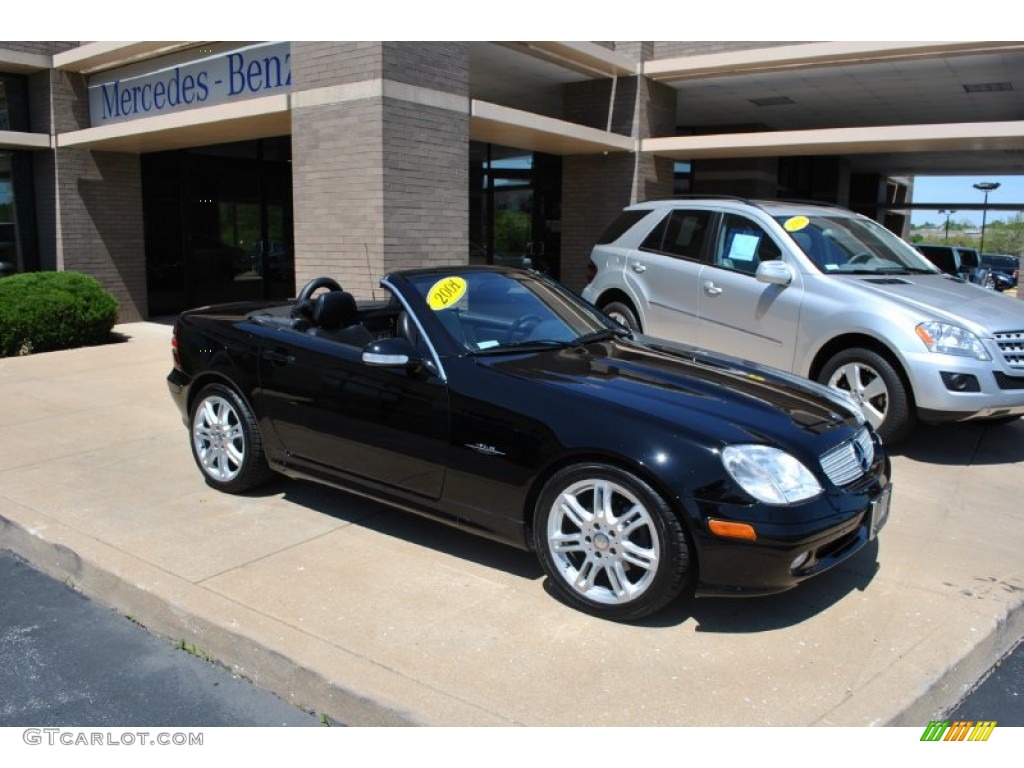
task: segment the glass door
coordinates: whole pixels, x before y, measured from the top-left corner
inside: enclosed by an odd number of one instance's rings
[[[10,153],[0,152],[0,277],[16,271],[18,263],[17,243],[15,221],[13,185]]]
[[[143,180],[150,314],[171,314],[189,307],[220,302],[288,298],[295,295],[290,162],[290,140],[286,137],[143,155]]]
[[[560,246],[561,158],[495,145],[472,143],[470,157],[470,229],[471,233],[470,262],[530,268],[558,277]]]

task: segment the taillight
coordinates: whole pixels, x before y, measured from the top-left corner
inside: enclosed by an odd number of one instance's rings
[[[586,270],[587,284],[591,283],[596,278],[597,272],[597,266],[591,259],[587,265]]]
[[[178,346],[177,332],[178,330],[178,325],[176,322],[172,329],[172,336],[171,343],[173,363],[175,368],[181,370],[181,364]]]

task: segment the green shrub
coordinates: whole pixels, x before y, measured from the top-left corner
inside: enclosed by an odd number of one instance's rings
[[[116,320],[118,301],[92,277],[76,272],[40,272],[19,274],[0,279],[0,357],[71,348],[105,343]]]

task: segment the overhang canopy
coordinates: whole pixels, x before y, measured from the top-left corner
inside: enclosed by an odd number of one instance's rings
[[[649,138],[641,141],[640,151],[685,160],[708,158],[720,158],[852,154],[870,154],[888,152],[921,152],[951,150],[1024,150],[1024,121],[1001,122],[879,126],[872,127],[718,134],[710,135]]]
[[[134,120],[59,134],[57,140],[57,147],[73,147],[107,151],[142,153],[255,139],[291,134],[291,124],[288,94],[273,95]]]
[[[27,150],[51,149],[51,140],[48,134],[8,131],[0,131],[0,149]]]
[[[52,58],[54,68],[87,74],[126,65],[138,61],[155,57],[181,49],[199,45],[198,41],[108,41],[87,43],[67,51],[55,54]]]
[[[557,155],[598,154],[613,152],[629,152],[635,148],[635,141],[629,137],[532,113],[473,99],[471,103],[470,124],[470,138],[475,140]]]

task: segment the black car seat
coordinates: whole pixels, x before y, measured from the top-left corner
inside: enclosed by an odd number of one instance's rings
[[[319,295],[314,302],[312,312],[313,327],[308,331],[311,335],[362,348],[372,340],[372,335],[359,321],[358,311],[355,299],[351,294],[343,291],[332,291]]]
[[[398,316],[396,323],[396,335],[406,339],[415,350],[419,348],[420,335],[418,328],[408,313],[403,309]]]

